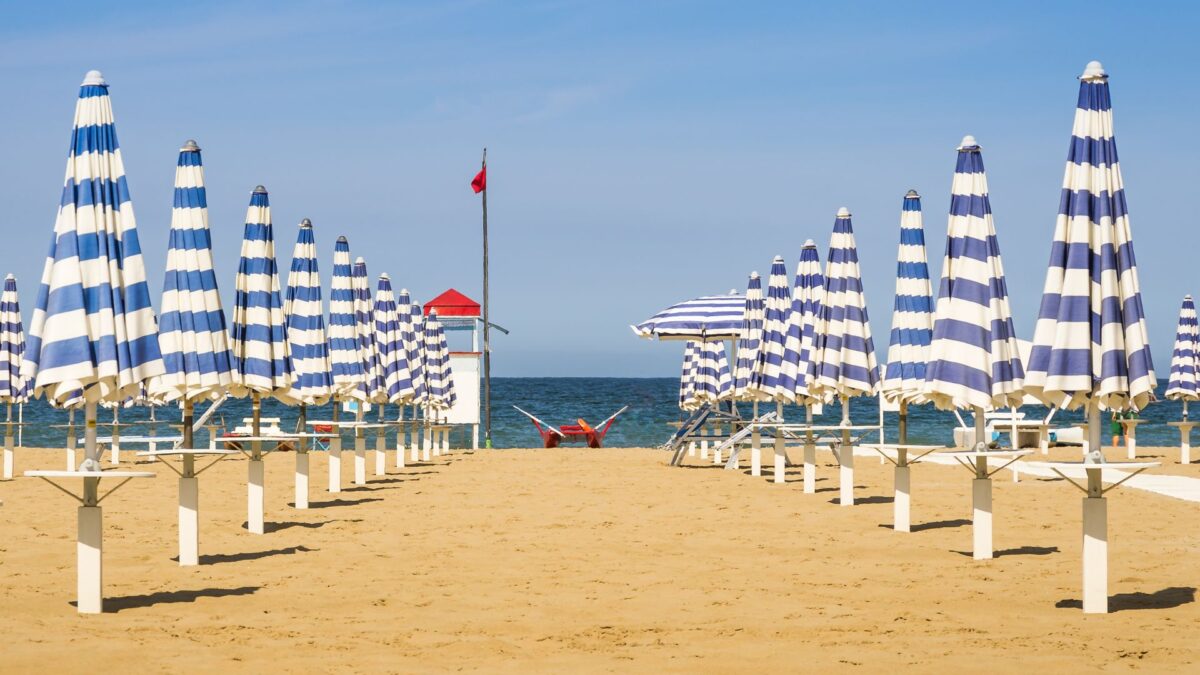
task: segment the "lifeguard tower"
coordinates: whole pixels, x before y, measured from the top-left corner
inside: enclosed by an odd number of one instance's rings
[[[483,324],[480,304],[454,289],[450,288],[426,303],[422,309],[426,315],[435,310],[449,340],[452,334],[463,331],[471,331],[470,351],[455,351],[451,342],[450,361],[451,374],[457,399],[446,415],[446,421],[452,425],[471,425],[472,449],[479,449],[479,427],[481,419],[481,365],[480,336]],[[508,335],[508,330],[492,322],[491,327]]]

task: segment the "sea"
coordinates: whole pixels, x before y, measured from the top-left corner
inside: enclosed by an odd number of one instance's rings
[[[605,447],[656,447],[666,442],[685,415],[677,406],[679,381],[674,378],[503,378],[492,379],[492,430],[493,448],[538,447],[541,441],[531,421],[513,407],[518,406],[551,425],[571,424],[582,418],[594,426],[626,405],[628,409],[618,417],[605,439]],[[25,404],[22,445],[33,447],[64,447],[65,430],[54,426],[67,422],[67,412],[52,408],[40,400]],[[954,414],[925,405],[909,407],[909,441],[916,444],[951,444],[957,421]],[[1149,404],[1137,432],[1139,445],[1173,446],[1179,444],[1179,432],[1165,423],[1181,418],[1181,403],[1162,400]],[[166,434],[170,432],[163,423],[178,420],[178,409],[170,406],[154,409],[134,406],[116,411],[122,424],[133,424],[122,435],[150,433],[147,423],[152,413],[160,425],[155,433]],[[851,420],[856,424],[878,424],[879,414],[877,399],[862,397],[851,400]],[[251,414],[250,399],[228,399],[215,414],[231,428]],[[298,409],[264,399],[262,416],[282,418],[281,427],[289,430],[295,427]],[[1051,426],[1066,426],[1083,421],[1083,412],[1058,411]],[[826,405],[816,422],[836,425],[841,419],[841,408],[836,404]],[[456,430],[451,440],[456,447],[470,447],[469,429]],[[895,441],[896,413],[885,412],[885,436]],[[803,421],[804,409],[785,405],[784,420]],[[1025,406],[1020,409],[1029,418],[1044,418],[1048,411],[1042,406]],[[308,419],[329,419],[330,405],[308,409]],[[112,419],[114,411],[101,408],[99,415],[102,424]],[[752,405],[739,402],[739,411],[748,417]],[[389,406],[384,414],[394,420],[396,406]],[[762,404],[761,412],[774,408],[773,404]],[[206,405],[197,405],[196,416],[200,415]],[[1200,405],[1194,405],[1196,415],[1200,415]],[[76,413],[76,421],[82,421],[82,413]],[[208,439],[201,433],[198,442]],[[367,416],[375,419],[377,410]]]

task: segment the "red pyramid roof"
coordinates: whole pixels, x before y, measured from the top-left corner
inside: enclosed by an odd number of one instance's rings
[[[461,317],[476,317],[481,315],[481,308],[479,304],[456,290],[451,288],[426,303],[423,309],[426,315],[432,310],[436,310],[439,316],[444,317],[456,316]]]

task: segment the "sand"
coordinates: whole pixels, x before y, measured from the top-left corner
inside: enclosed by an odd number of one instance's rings
[[[5,635],[0,670],[82,672],[121,667],[149,671],[201,672],[626,671],[720,672],[830,669],[1013,671],[1018,669],[1183,671],[1200,659],[1200,603],[1195,602],[1200,536],[1196,505],[1124,488],[1110,499],[1110,615],[1083,615],[1079,608],[1081,494],[1062,481],[998,478],[995,487],[995,560],[977,563],[970,558],[969,474],[961,468],[921,464],[913,469],[913,534],[891,531],[891,469],[870,458],[858,459],[858,506],[835,506],[836,471],[825,453],[816,495],[802,494],[798,472],[786,486],[709,466],[667,467],[665,453],[646,449],[481,451],[398,470],[334,497],[324,492],[325,457],[313,456],[312,510],[291,509],[291,455],[267,458],[267,535],[245,532],[245,461],[228,459],[201,477],[202,566],[182,569],[172,561],[176,548],[174,474],[158,466],[158,479],[134,481],[105,502],[105,615],[79,617],[74,610],[74,507],[70,500],[34,478],[0,483],[0,634]],[[17,468],[58,468],[62,454],[20,450]]]

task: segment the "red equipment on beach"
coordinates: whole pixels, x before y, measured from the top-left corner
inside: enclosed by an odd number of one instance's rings
[[[516,406],[512,406],[517,410],[529,418],[537,429],[545,448],[556,448],[563,442],[581,441],[591,448],[600,448],[607,433],[618,416],[630,407],[626,405],[594,428],[581,418],[576,420],[577,424],[563,425],[559,428],[546,423],[530,413]]]

